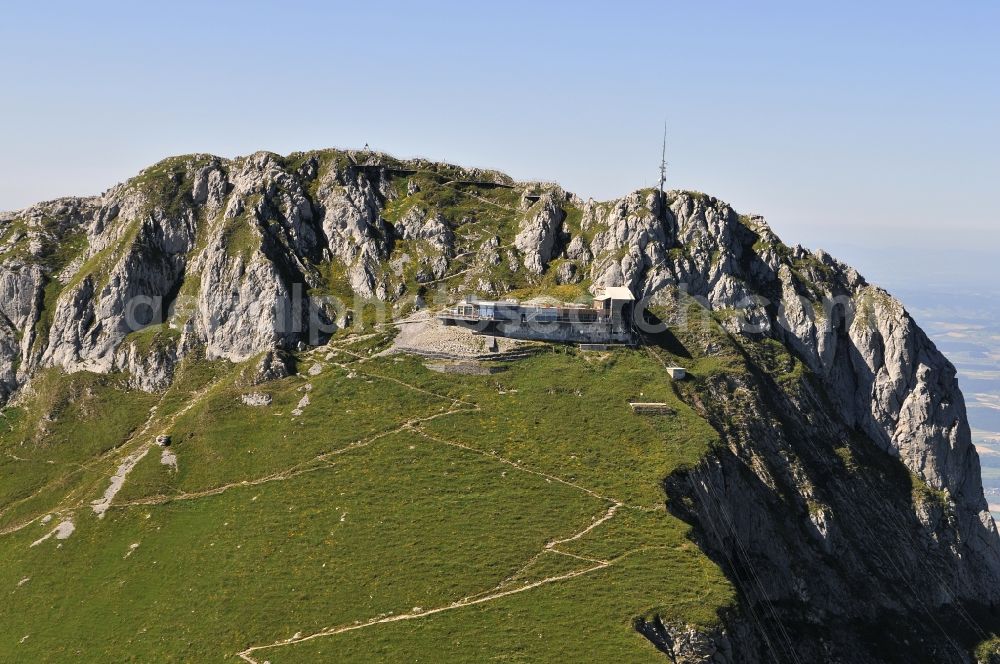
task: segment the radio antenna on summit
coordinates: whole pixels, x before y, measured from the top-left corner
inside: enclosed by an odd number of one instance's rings
[[[666,122],[664,128],[663,144],[662,151],[660,169],[659,189],[662,199],[665,195],[664,188],[665,184],[667,163],[665,158],[666,146]]]

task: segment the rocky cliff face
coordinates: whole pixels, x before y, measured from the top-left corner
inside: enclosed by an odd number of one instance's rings
[[[967,661],[967,646],[1000,595],[1000,545],[982,493],[980,472],[954,370],[897,301],[827,254],[783,245],[760,217],[741,216],[721,201],[696,193],[639,191],[613,202],[584,201],[551,185],[517,183],[500,174],[368,153],[322,151],[282,157],[264,152],[231,161],[201,154],[168,159],[93,199],[61,199],[0,217],[0,401],[13,397],[41,367],[123,373],[133,388],[154,391],[171,383],[174,365],[194,348],[210,359],[268,358],[299,344],[320,345],[338,325],[363,315],[363,299],[386,302],[398,309],[414,301],[521,290],[577,295],[604,285],[627,285],[672,324],[674,341],[733,356],[734,372],[694,383],[688,395],[720,433],[720,446],[700,466],[666,481],[670,508],[693,524],[700,545],[720,562],[742,592],[743,604],[726,637],[671,636],[671,626],[642,626],[642,631],[680,661],[885,661],[892,648],[932,652],[937,661]],[[722,327],[714,335],[691,329],[682,316],[694,301]],[[907,626],[872,635],[864,625],[894,615]],[[775,379],[788,366],[801,368]]]

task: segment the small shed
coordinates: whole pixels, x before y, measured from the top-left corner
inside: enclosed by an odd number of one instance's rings
[[[678,380],[683,380],[686,376],[686,369],[681,367],[667,367],[666,371],[667,371],[671,379]]]
[[[665,403],[653,402],[630,402],[629,404],[634,414],[661,415],[670,415],[674,414],[674,410]]]

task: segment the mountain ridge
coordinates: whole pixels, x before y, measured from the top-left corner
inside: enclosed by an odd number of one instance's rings
[[[628,286],[668,328],[648,338],[681,357],[690,352],[725,357],[727,372],[709,376],[684,398],[719,432],[722,443],[698,465],[664,479],[668,509],[694,527],[694,538],[733,580],[742,597],[742,613],[710,638],[652,620],[636,626],[670,656],[701,662],[727,651],[731,661],[767,661],[780,641],[783,658],[836,656],[838,661],[876,661],[885,654],[857,626],[883,610],[906,617],[931,607],[969,643],[1000,599],[1000,544],[985,498],[955,370],[896,300],[826,253],[783,244],[760,216],[740,215],[724,202],[697,192],[636,191],[613,201],[583,200],[553,184],[517,182],[501,173],[366,152],[327,150],[288,155],[261,152],[230,160],[199,154],[168,158],[97,197],[57,199],[0,216],[0,398],[31,399],[33,379],[45,370],[124,374],[130,388],[157,393],[169,388],[186,357],[283,366],[283,354],[317,347],[358,325],[368,326],[426,303],[439,306],[455,296],[556,293],[572,300],[603,286]],[[939,654],[952,648],[949,634],[934,634],[935,617],[912,619],[931,634],[909,628],[885,637],[896,646],[920,639]],[[886,599],[867,601],[837,556],[851,559]],[[899,529],[898,543],[884,544],[874,535],[888,523]],[[782,507],[796,515],[794,532],[786,532]],[[881,566],[857,554],[865,546],[877,551]],[[803,637],[822,627],[832,625],[814,644]],[[781,629],[750,618],[766,611]]]

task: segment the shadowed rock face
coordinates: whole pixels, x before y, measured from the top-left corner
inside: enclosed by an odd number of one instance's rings
[[[827,387],[817,376],[788,386],[775,382],[765,364],[749,355],[747,374],[712,378],[699,388],[696,403],[720,433],[723,444],[697,467],[672,476],[665,482],[670,510],[696,527],[696,540],[728,573],[740,592],[744,609],[730,624],[742,632],[743,655],[730,661],[796,661],[837,661],[850,662],[967,661],[970,648],[981,636],[976,630],[994,623],[997,567],[995,529],[988,515],[980,513],[978,503],[946,498],[946,492],[914,491],[913,476],[902,459],[887,454],[836,408],[831,408]]]
[[[1000,544],[982,492],[979,466],[954,369],[894,298],[827,254],[783,245],[760,217],[739,215],[723,202],[697,193],[639,191],[612,202],[584,201],[554,186],[515,182],[501,174],[362,153],[325,151],[281,157],[266,152],[231,160],[199,154],[168,159],[95,198],[63,199],[0,215],[0,402],[9,398],[41,367],[126,373],[135,389],[158,390],[171,383],[175,363],[197,347],[207,358],[237,361],[324,339],[308,335],[310,315],[327,327],[338,315],[314,296],[340,289],[391,303],[422,295],[426,285],[445,282],[446,294],[501,295],[516,286],[579,282],[582,287],[625,285],[657,306],[689,296],[715,312],[742,311],[726,320],[729,342],[746,354],[748,373],[710,381],[698,388],[699,408],[719,431],[724,444],[697,468],[667,480],[671,508],[693,523],[698,541],[729,572],[744,598],[743,612],[729,626],[728,641],[689,635],[668,641],[683,644],[681,661],[698,661],[698,642],[715,642],[714,661],[764,661],[789,632],[786,648],[814,661],[885,661],[878,639],[863,627],[888,612],[910,627],[884,636],[887,644],[921,644],[945,661],[960,661],[926,613],[939,614],[963,646],[972,639],[961,605],[990,609],[1000,592]],[[791,387],[776,383],[752,352],[766,340],[778,343],[808,368],[808,376]],[[760,628],[757,613],[786,624],[786,630]],[[915,500],[910,476],[928,488],[928,500]],[[655,641],[674,628],[661,625],[643,628]]]

